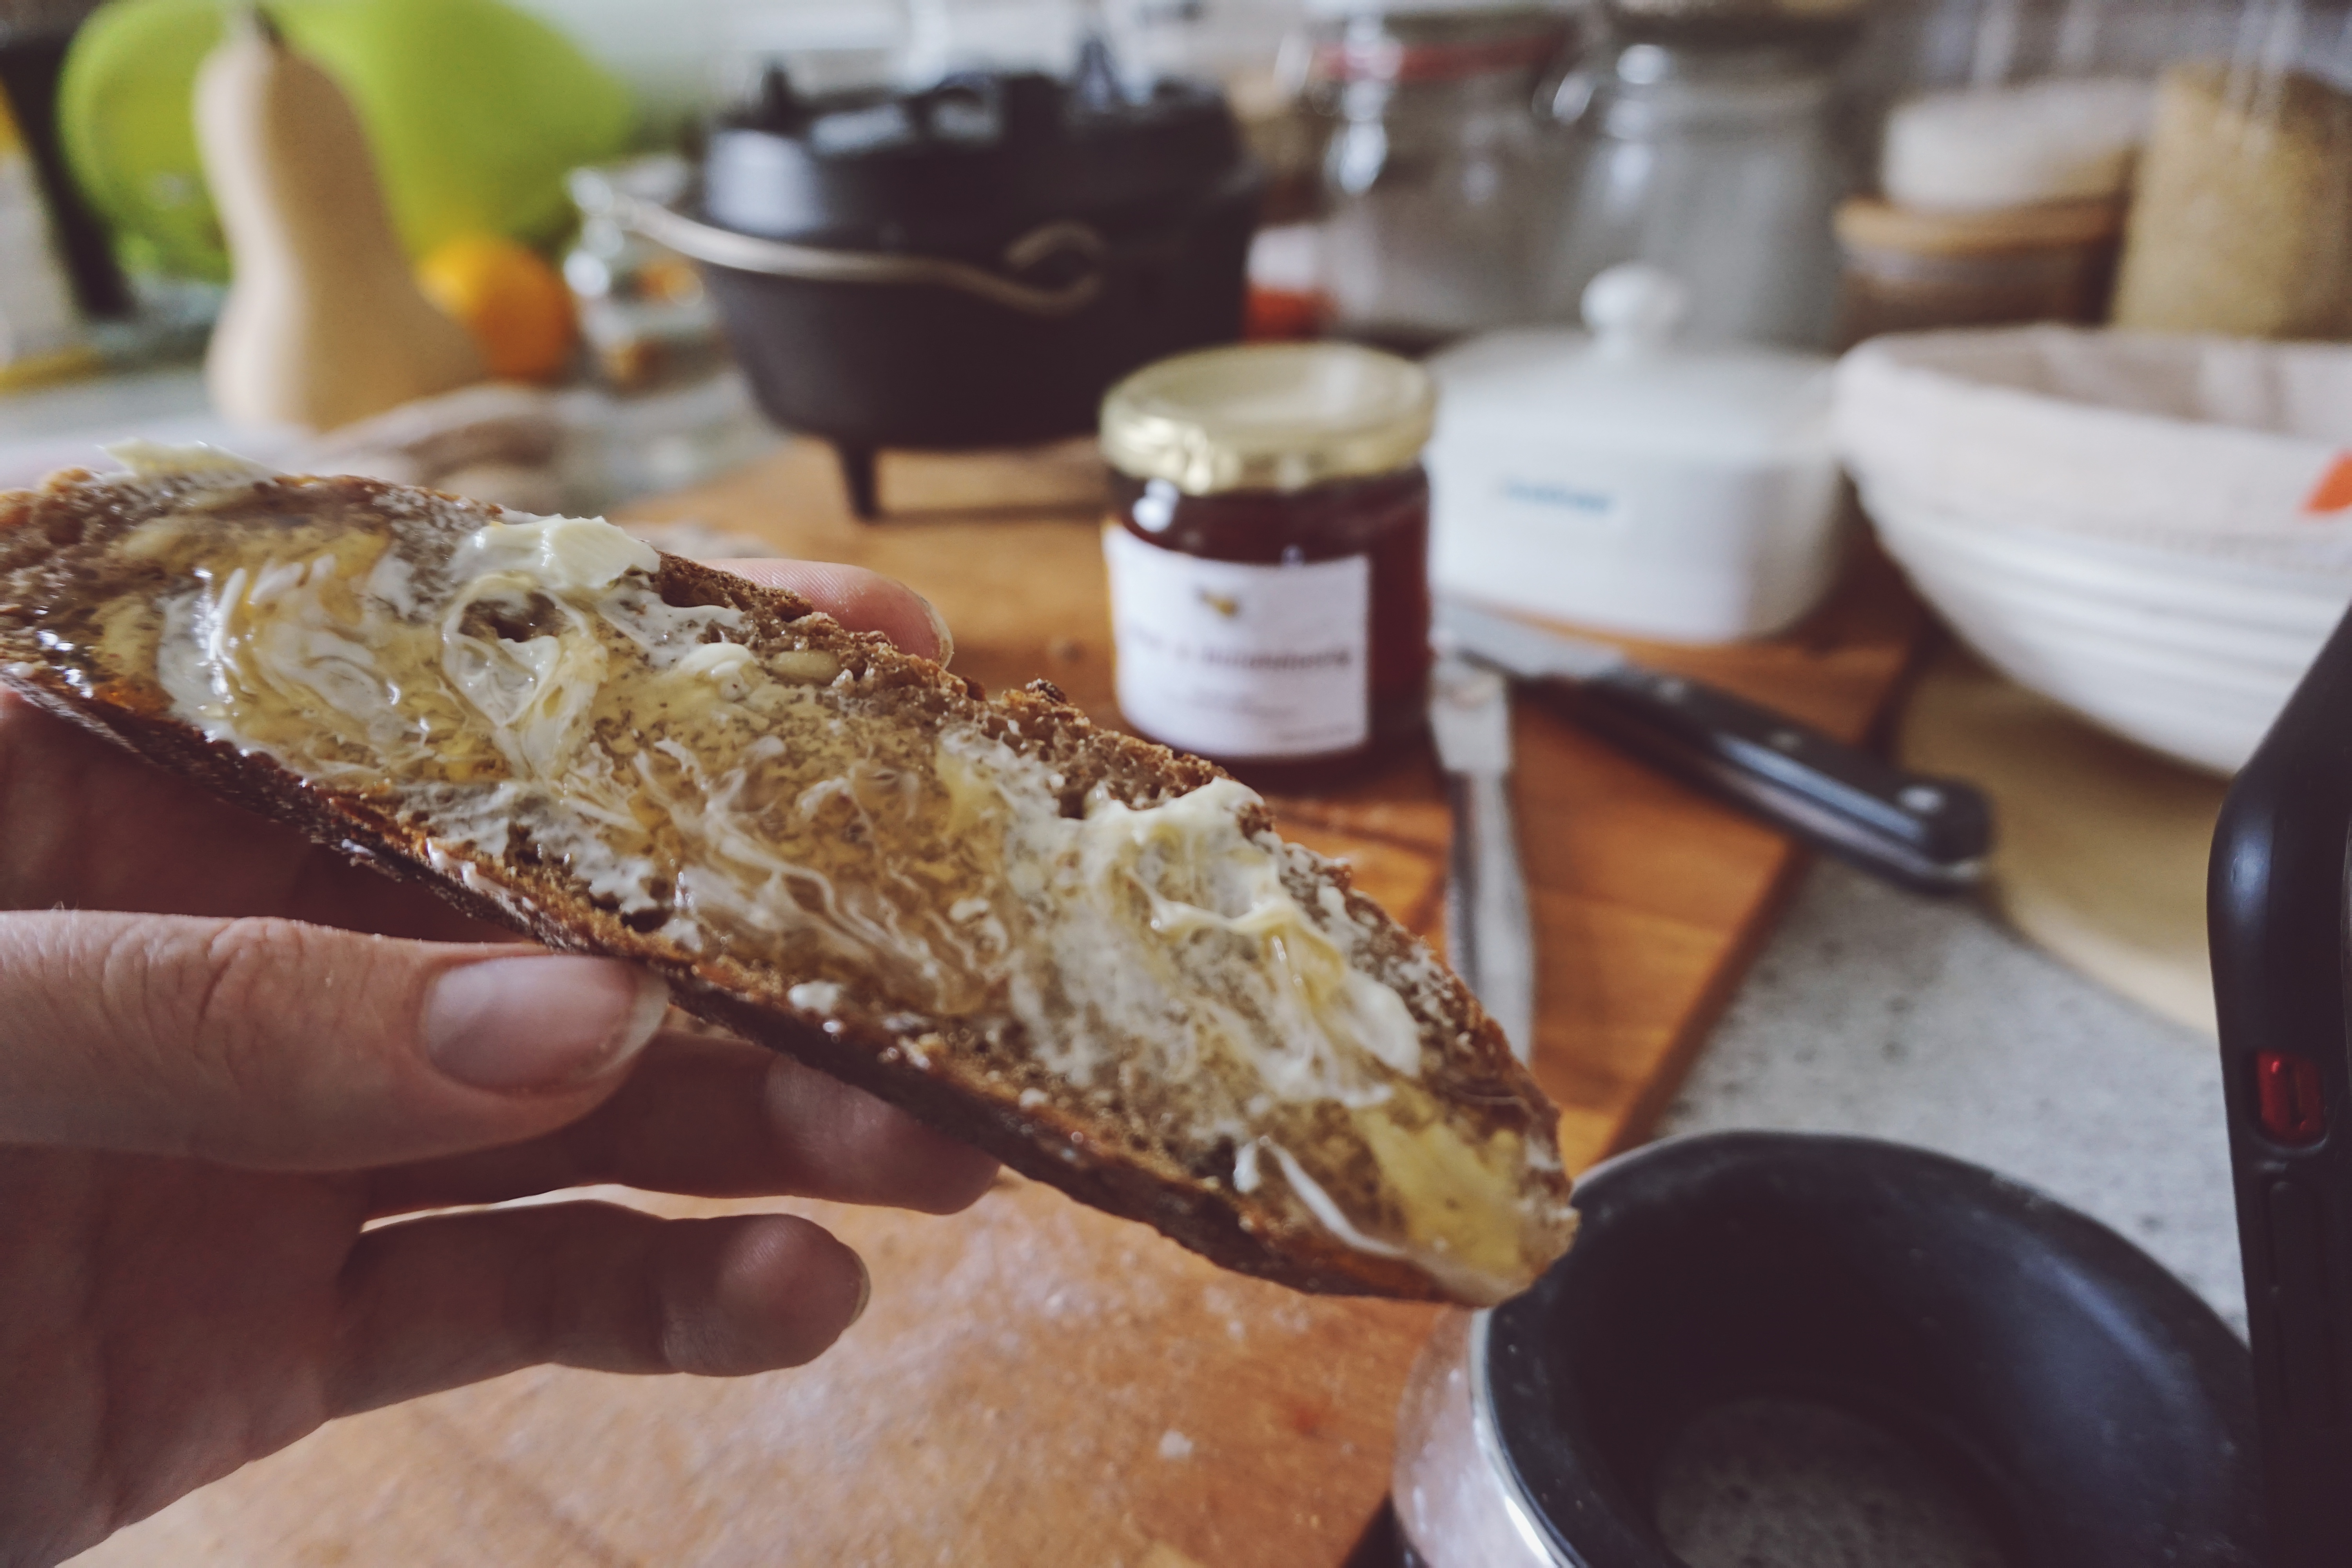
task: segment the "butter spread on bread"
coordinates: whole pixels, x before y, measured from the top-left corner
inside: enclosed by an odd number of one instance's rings
[[[22,691],[240,801],[556,945],[650,963],[688,1009],[861,1084],[1088,1203],[1150,1223],[1222,1263],[1307,1289],[1492,1302],[1524,1288],[1566,1246],[1573,1226],[1550,1108],[1458,981],[1325,860],[1277,839],[1258,797],[1207,763],[1095,727],[1044,686],[984,701],[960,678],[814,612],[805,602],[658,552],[604,521],[528,516],[367,479],[286,478],[207,451],[135,449],[128,476],[66,475],[0,500],[0,674]]]

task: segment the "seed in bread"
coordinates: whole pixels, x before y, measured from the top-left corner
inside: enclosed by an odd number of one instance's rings
[[[244,803],[557,945],[651,964],[688,1009],[863,1085],[1087,1202],[1151,1224],[1222,1263],[1306,1289],[1490,1302],[1523,1288],[1565,1247],[1573,1226],[1551,1109],[1458,981],[1325,860],[1278,840],[1257,797],[1208,763],[1095,727],[1045,687],[986,700],[940,667],[841,627],[801,599],[662,554],[602,521],[532,517],[370,479],[287,478],[204,451],[131,451],[130,475],[67,474],[0,500],[0,676],[22,691]]]

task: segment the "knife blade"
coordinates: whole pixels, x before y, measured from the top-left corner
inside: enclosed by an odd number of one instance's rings
[[[1445,908],[1448,954],[1454,967],[1501,1028],[1519,1061],[1531,1060],[1534,1039],[1536,963],[1528,891],[1512,817],[1508,784],[1511,767],[1510,689],[1499,674],[1461,658],[1440,657],[1433,670],[1429,710],[1433,734],[1444,774],[1453,822]]]
[[[1985,795],[1966,782],[1914,773],[1845,744],[1780,713],[1696,680],[1643,668],[1614,647],[1535,626],[1449,599],[1437,606],[1433,639],[1439,649],[1525,681],[1574,689],[1576,719],[1614,742],[1849,861],[1909,888],[1936,894],[1963,891],[1979,883],[1991,842],[1992,813]]]

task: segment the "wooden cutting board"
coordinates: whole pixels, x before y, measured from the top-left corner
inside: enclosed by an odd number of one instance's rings
[[[807,1369],[730,1383],[628,1379],[545,1368],[343,1422],[185,1500],[89,1554],[88,1563],[301,1568],[328,1564],[1003,1564],[1020,1568],[1341,1563],[1385,1495],[1395,1402],[1432,1309],[1304,1296],[1219,1271],[1152,1234],[1009,1176],[970,1213],[946,1220],[801,1203],[869,1258],[877,1286],[872,1310],[835,1350]],[[1801,858],[1788,841],[1588,739],[1537,703],[1519,704],[1517,803],[1542,960],[1535,1073],[1563,1109],[1563,1145],[1577,1168],[1643,1138],[1758,945]],[[847,517],[827,451],[803,442],[718,484],[636,510],[755,535],[794,555],[862,563],[912,583],[956,627],[956,667],[995,689],[1045,675],[1100,720],[1116,721],[1099,535],[1100,473],[1086,444],[1007,457],[890,459],[882,479],[889,520],[866,527]],[[1922,638],[1922,613],[1881,559],[1865,556],[1831,605],[1788,637],[1740,649],[1642,652],[1852,739],[1877,724]],[[1419,931],[1438,934],[1448,823],[1433,763],[1416,754],[1335,795],[1276,802],[1286,833],[1353,862],[1360,884]],[[668,1214],[749,1206],[635,1199]]]
[[[2217,1030],[2206,927],[2207,860],[2229,782],[2108,734],[2061,705],[2015,684],[1951,644],[1928,662],[1905,707],[1896,749],[1907,766],[1971,779],[1990,796],[2002,829],[1987,869],[1986,894],[1992,907],[2025,936],[2087,975],[2160,1015],[2212,1036]]]

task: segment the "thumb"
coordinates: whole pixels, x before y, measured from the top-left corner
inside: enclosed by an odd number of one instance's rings
[[[510,1142],[573,1121],[610,1093],[661,1021],[667,992],[657,977],[618,961],[556,955],[528,948],[399,941],[289,921],[59,911],[0,914],[0,1142],[184,1155],[268,1169],[355,1169]]]

